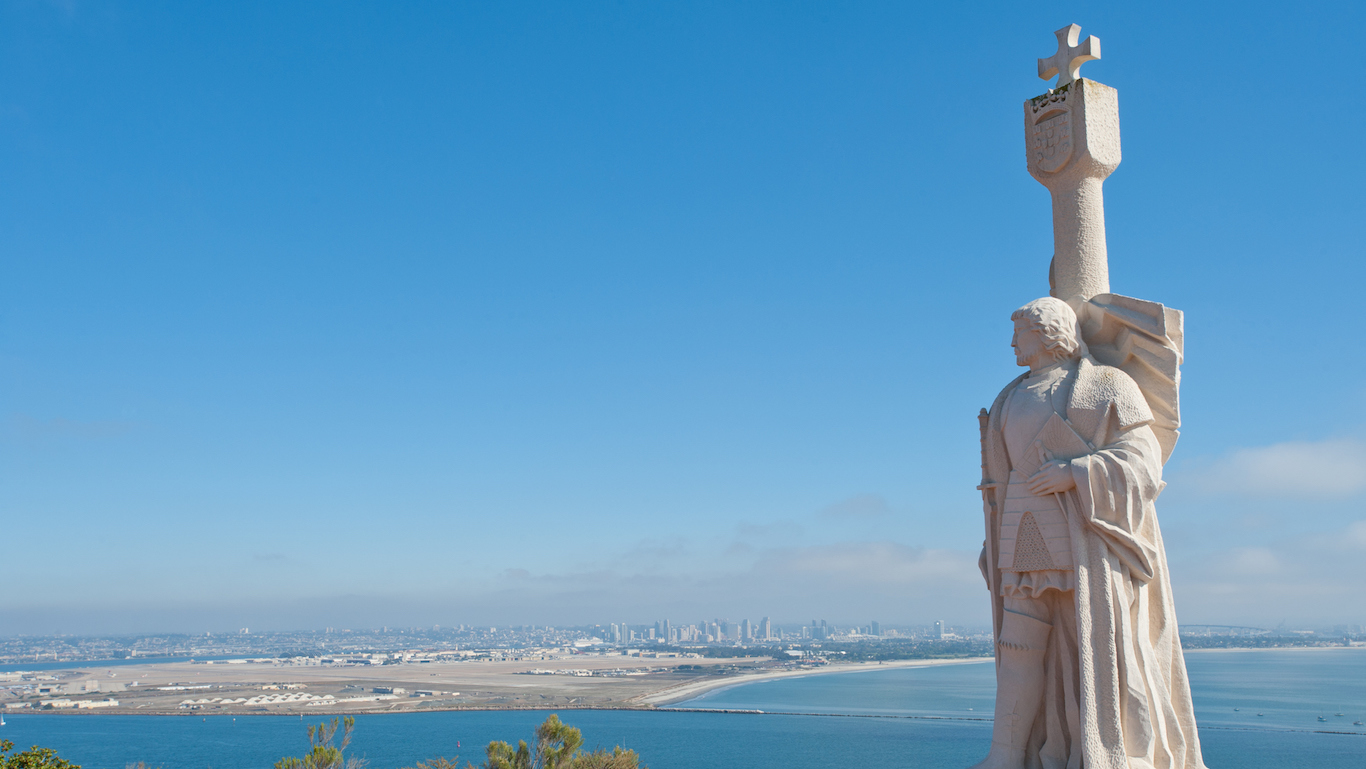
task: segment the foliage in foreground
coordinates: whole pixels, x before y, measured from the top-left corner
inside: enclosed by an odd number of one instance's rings
[[[275,763],[275,769],[362,769],[366,764],[366,760],[353,756],[348,759],[344,756],[344,751],[350,743],[355,724],[354,717],[347,716],[341,724],[343,728],[343,735],[339,745],[333,745],[339,726],[339,719],[333,718],[330,724],[324,722],[315,727],[311,725],[307,727],[310,750],[302,757],[286,757]]]
[[[0,769],[80,769],[79,765],[73,764],[58,757],[53,749],[34,746],[28,750],[10,755],[10,751],[14,749],[14,743],[9,740],[0,740]]]
[[[557,715],[553,714],[535,729],[535,745],[530,748],[525,741],[519,741],[516,750],[507,742],[496,741],[489,744],[486,750],[487,758],[481,769],[648,769],[639,764],[639,756],[633,751],[617,746],[609,752],[601,748],[590,752],[580,751],[583,741],[580,730],[562,722]]]
[[[633,751],[617,746],[609,751],[601,748],[590,751],[582,750],[583,738],[580,730],[562,722],[557,715],[552,714],[536,728],[532,745],[520,740],[515,748],[503,741],[490,742],[486,749],[486,760],[478,768],[466,761],[465,769],[649,769],[639,763],[639,756]],[[274,769],[365,769],[366,760],[355,756],[345,757],[344,752],[350,743],[355,724],[354,717],[346,717],[342,722],[335,718],[330,722],[308,727],[309,752],[301,757],[286,757],[275,763]],[[436,757],[407,769],[460,769],[458,757],[451,759]],[[62,761],[52,764],[0,764],[0,769],[81,769]],[[339,728],[341,732],[340,744],[335,744]]]

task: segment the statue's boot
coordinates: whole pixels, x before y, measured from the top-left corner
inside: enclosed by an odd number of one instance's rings
[[[1043,700],[1045,688],[1044,658],[1048,636],[1052,628],[1050,624],[1019,613],[1005,610],[999,642],[1000,658],[992,740],[989,756],[971,769],[1022,769],[1025,765],[1025,752],[1031,730]]]

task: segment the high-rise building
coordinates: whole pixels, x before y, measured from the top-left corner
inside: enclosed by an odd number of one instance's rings
[[[871,622],[870,631],[871,635],[876,636],[882,636],[882,629],[879,621],[875,621]]]
[[[740,624],[739,634],[741,642],[747,642],[752,640],[752,630],[750,621],[747,619],[743,619]]]
[[[933,628],[933,637],[937,639],[943,639],[945,632],[945,627],[942,620],[935,620]]]
[[[763,617],[759,624],[759,637],[763,640],[770,640],[773,638],[772,631],[771,622],[769,617]]]

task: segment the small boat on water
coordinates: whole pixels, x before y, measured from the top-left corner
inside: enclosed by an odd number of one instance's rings
[[[1325,722],[1328,720],[1322,716],[1319,716],[1317,720],[1320,722]]]
[[[1261,713],[1257,713],[1256,715],[1259,717],[1261,717],[1265,714]]]
[[[1353,722],[1353,725],[1360,726],[1364,723],[1360,720],[1356,720],[1358,721]]]

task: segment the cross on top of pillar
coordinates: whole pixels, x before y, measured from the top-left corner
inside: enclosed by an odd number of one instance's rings
[[[1058,74],[1057,87],[1061,87],[1078,79],[1081,65],[1088,61],[1101,59],[1100,40],[1094,36],[1088,36],[1085,41],[1078,45],[1081,27],[1076,24],[1071,24],[1055,32],[1059,47],[1057,52],[1052,57],[1038,59],[1038,68],[1039,78],[1047,80]]]

